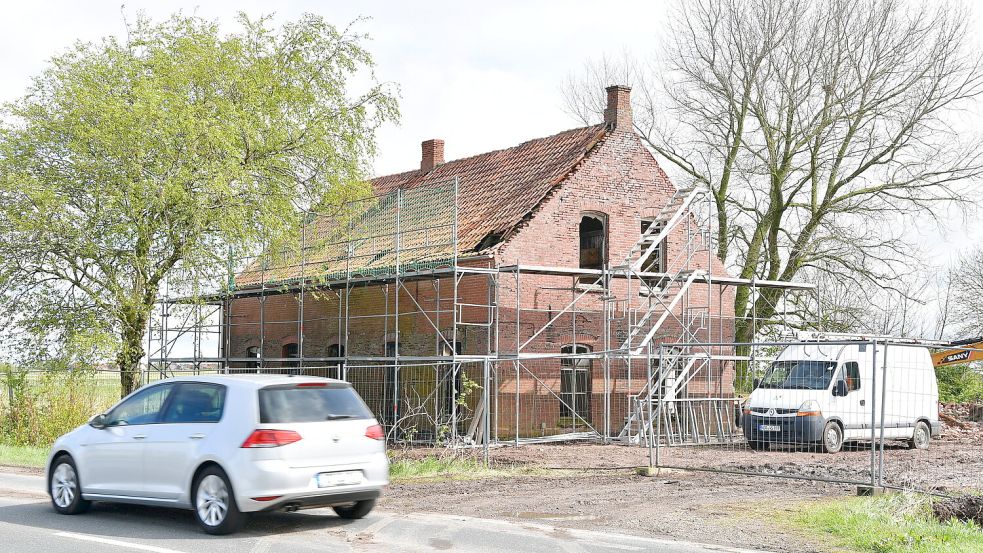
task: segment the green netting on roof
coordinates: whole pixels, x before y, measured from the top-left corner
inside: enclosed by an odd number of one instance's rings
[[[333,213],[310,214],[293,247],[275,254],[265,254],[249,265],[234,278],[236,288],[252,288],[260,285],[273,287],[301,282],[316,283],[358,277],[385,277],[407,272],[432,269],[452,264],[457,252],[457,189],[455,181],[418,186],[408,190],[398,189],[388,195],[350,202],[340,207]]]

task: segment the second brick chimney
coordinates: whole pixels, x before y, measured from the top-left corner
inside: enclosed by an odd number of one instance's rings
[[[429,172],[436,166],[444,163],[444,141],[439,139],[430,139],[422,142],[421,172]]]
[[[632,118],[630,92],[631,88],[624,85],[613,85],[606,88],[607,96],[607,106],[604,112],[604,122],[609,129],[630,132],[632,129]]]

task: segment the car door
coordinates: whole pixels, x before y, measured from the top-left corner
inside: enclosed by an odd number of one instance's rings
[[[106,416],[106,426],[101,429],[92,428],[82,443],[79,465],[80,477],[84,493],[114,496],[143,497],[144,492],[144,458],[145,440],[149,429],[156,425],[161,409],[165,406],[173,387],[169,382],[148,387],[137,392],[113,408]]]
[[[212,439],[224,412],[226,387],[220,384],[192,382],[182,382],[177,384],[166,410],[160,418],[160,423],[148,430],[145,445],[145,476],[147,497],[165,500],[176,500],[189,490],[191,475],[202,456],[202,450],[208,448],[208,439]]]

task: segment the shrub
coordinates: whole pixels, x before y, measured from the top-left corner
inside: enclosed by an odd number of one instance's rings
[[[947,403],[966,403],[983,402],[983,374],[976,372],[968,365],[952,365],[936,367],[940,401]]]
[[[84,423],[94,414],[109,406],[112,396],[102,392],[99,380],[93,370],[63,370],[29,371],[8,366],[0,368],[6,395],[0,403],[0,442],[23,446],[48,446],[60,435]]]

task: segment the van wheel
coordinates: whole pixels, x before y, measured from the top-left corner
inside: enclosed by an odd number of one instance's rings
[[[748,444],[751,450],[756,451],[768,450],[769,448],[767,442],[756,440],[749,440]]]
[[[216,466],[211,466],[202,471],[194,483],[192,490],[193,509],[197,520],[200,526],[207,534],[222,535],[234,533],[242,526],[246,515],[238,510],[232,487],[227,476],[222,469]]]
[[[824,427],[820,446],[823,453],[836,453],[840,452],[843,446],[844,437],[842,428],[835,421],[828,421]]]
[[[346,519],[360,519],[366,516],[374,507],[375,503],[374,499],[355,502],[353,505],[334,506],[333,509],[339,517]]]
[[[80,482],[76,466],[71,456],[64,454],[58,457],[51,465],[48,487],[53,506],[58,513],[68,515],[79,514],[89,509],[91,502],[82,498]]]
[[[908,443],[910,449],[917,449],[924,450],[928,449],[931,438],[931,432],[927,424],[923,421],[919,421],[915,426],[912,439]]]

